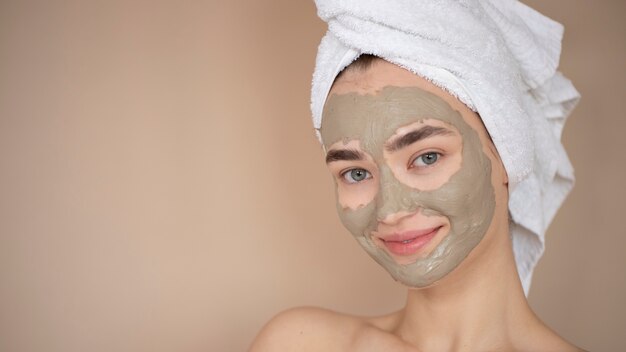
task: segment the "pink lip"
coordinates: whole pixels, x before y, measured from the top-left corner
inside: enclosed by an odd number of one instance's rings
[[[426,245],[438,232],[438,230],[443,226],[439,226],[428,229],[409,231],[387,235],[378,238],[380,238],[387,249],[393,254],[401,256],[410,255],[414,254]]]

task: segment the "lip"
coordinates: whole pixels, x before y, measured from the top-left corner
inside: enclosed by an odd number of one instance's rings
[[[415,254],[422,248],[427,245],[443,226],[438,226],[433,228],[401,232],[403,233],[395,233],[379,237],[389,252],[395,255],[402,256],[406,256]]]

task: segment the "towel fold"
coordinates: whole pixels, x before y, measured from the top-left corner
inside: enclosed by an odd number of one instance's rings
[[[560,54],[563,29],[561,25],[515,0],[400,0],[392,1],[370,0],[317,0],[318,15],[328,23],[328,31],[320,43],[313,78],[311,104],[314,127],[318,130],[322,123],[322,110],[332,83],[339,72],[363,53],[375,55],[409,70],[447,91],[480,115],[499,153],[509,177],[509,209],[512,219],[511,230],[515,256],[521,281],[528,295],[533,269],[544,250],[545,231],[574,183],[573,169],[559,139],[566,119],[580,97],[569,80],[556,71]]]

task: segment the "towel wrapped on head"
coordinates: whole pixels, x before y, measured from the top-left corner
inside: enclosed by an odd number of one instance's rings
[[[513,248],[520,278],[527,295],[533,270],[544,250],[545,231],[574,183],[573,170],[560,140],[565,119],[577,103],[580,96],[569,80],[556,71],[560,55],[563,26],[515,0],[399,0],[391,1],[369,0],[316,0],[319,16],[328,23],[328,30],[319,47],[313,79],[311,103],[314,127],[320,129],[324,104],[336,75],[362,54],[371,54],[407,69],[447,91],[479,114],[499,153],[509,178],[509,207]]]

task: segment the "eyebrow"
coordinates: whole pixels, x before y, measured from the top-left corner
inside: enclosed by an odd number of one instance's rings
[[[326,158],[326,163],[330,163],[332,162],[345,160],[349,161],[360,160],[364,160],[364,155],[360,151],[352,149],[340,149],[336,150],[331,150],[327,153]]]
[[[446,128],[441,127],[429,126],[425,126],[417,130],[412,131],[406,134],[401,137],[396,139],[388,145],[385,146],[385,149],[389,152],[393,152],[403,148],[412,144],[416,142],[433,136],[440,135],[452,135],[455,133],[453,131]]]

